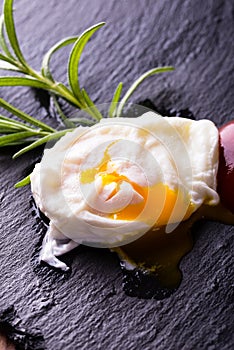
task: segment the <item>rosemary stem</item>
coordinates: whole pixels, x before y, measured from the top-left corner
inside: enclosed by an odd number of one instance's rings
[[[53,92],[58,96],[62,97],[80,109],[86,110],[89,115],[95,119],[96,119],[96,117],[95,112],[86,105],[83,101],[79,101],[66,87],[59,83],[55,83],[49,79],[36,72],[35,70],[30,67],[28,67],[26,71],[25,69],[25,74],[29,75],[34,78],[44,83],[48,86],[47,90]],[[23,69],[23,68],[20,63],[20,65],[18,65],[18,68]]]

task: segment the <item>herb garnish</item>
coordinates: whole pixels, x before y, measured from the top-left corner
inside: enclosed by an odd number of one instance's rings
[[[25,86],[47,90],[53,99],[58,113],[66,129],[58,131],[44,123],[16,108],[4,100],[0,98],[0,106],[22,121],[0,115],[0,147],[29,144],[13,155],[13,159],[53,139],[59,138],[76,126],[63,114],[57,99],[62,98],[79,109],[88,111],[94,124],[99,121],[103,116],[88,94],[85,88],[81,88],[79,82],[79,65],[81,55],[86,44],[93,34],[105,24],[104,22],[99,23],[89,28],[77,37],[69,37],[62,40],[57,43],[44,55],[40,72],[38,72],[31,67],[26,60],[21,50],[17,37],[13,15],[13,4],[14,0],[4,0],[3,13],[0,19],[0,69],[15,72],[15,76],[0,76],[0,86]],[[113,98],[109,108],[109,117],[113,117],[120,116],[124,106],[134,91],[146,78],[155,74],[174,70],[171,66],[153,68],[146,72],[138,78],[121,98],[123,84],[121,81],[115,90]],[[50,61],[53,54],[61,48],[71,44],[73,44],[67,65],[68,87],[63,83],[55,81],[50,69]],[[23,185],[29,182],[24,179],[18,185]],[[82,125],[87,122],[84,118]],[[90,121],[86,123],[90,125]]]

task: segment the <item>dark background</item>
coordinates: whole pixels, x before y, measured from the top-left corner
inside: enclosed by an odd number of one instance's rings
[[[21,348],[34,349],[143,349],[172,350],[181,349],[230,349],[234,346],[232,329],[233,307],[233,227],[213,222],[207,222],[196,225],[193,232],[195,244],[194,248],[182,261],[183,280],[178,290],[170,297],[161,301],[139,299],[126,296],[122,289],[122,276],[116,256],[107,250],[82,247],[65,257],[72,269],[70,274],[63,275],[47,267],[37,266],[37,256],[43,231],[33,215],[30,202],[30,188],[15,190],[12,185],[23,177],[40,154],[41,149],[12,161],[11,156],[16,149],[1,149],[1,199],[0,248],[0,323],[11,338],[17,341]],[[218,126],[234,118],[234,5],[232,1],[210,0],[204,1],[154,0],[109,0],[59,0],[14,0],[16,27],[23,53],[32,66],[39,70],[43,54],[55,43],[64,37],[79,34],[89,26],[104,20],[108,24],[98,31],[84,51],[80,68],[81,83],[98,104],[110,101],[115,88],[121,80],[124,84],[124,91],[143,72],[158,65],[172,65],[176,68],[175,72],[153,77],[147,80],[131,99],[137,103],[148,98],[159,108],[190,109],[196,119],[208,118],[214,121]],[[53,114],[49,115],[38,99],[39,94],[27,88],[0,88],[0,96],[34,116],[54,125]],[[68,50],[64,49],[53,57],[52,66],[57,80],[65,82]]]

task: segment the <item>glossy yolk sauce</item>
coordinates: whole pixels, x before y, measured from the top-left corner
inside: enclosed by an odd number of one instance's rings
[[[218,184],[217,188],[222,202],[214,207],[206,205],[201,206],[194,214],[187,216],[187,220],[183,221],[176,227],[174,231],[169,234],[165,233],[165,226],[155,227],[148,231],[144,236],[129,244],[116,249],[116,251],[122,261],[127,262],[155,276],[161,287],[174,288],[178,286],[181,280],[181,273],[178,266],[183,256],[191,250],[193,245],[193,241],[191,233],[191,229],[194,223],[202,219],[219,221],[227,224],[234,225],[234,201],[233,197],[234,193],[234,121],[224,126],[220,129],[220,148],[219,152],[220,156],[219,163],[219,167],[217,177]],[[168,196],[168,201],[174,198]],[[168,210],[172,204],[168,203]]]

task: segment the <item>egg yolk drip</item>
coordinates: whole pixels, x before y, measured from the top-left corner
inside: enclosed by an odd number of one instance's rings
[[[109,185],[114,184],[113,189],[105,200],[107,201],[115,196],[119,190],[122,182],[126,182],[130,184],[133,190],[139,194],[141,198],[141,200],[135,203],[131,203],[118,211],[112,213],[108,213],[108,218],[115,220],[124,220],[128,221],[139,220],[147,223],[152,222],[155,217],[154,226],[162,226],[172,222],[173,223],[188,219],[194,211],[194,206],[191,202],[188,193],[184,193],[180,188],[174,189],[163,183],[158,183],[152,186],[142,186],[133,181],[126,176],[116,171],[117,170],[112,171],[114,163],[109,153],[109,148],[118,141],[114,141],[105,149],[103,157],[100,162],[96,167],[85,169],[80,173],[80,182],[83,184],[91,184],[97,177],[101,177],[102,183],[102,189]]]
[[[109,215],[109,218],[117,220],[136,220],[143,210],[148,196],[148,187],[142,187],[125,176],[117,173],[118,172],[113,172],[111,173],[105,173],[101,174],[103,187],[104,187],[110,184],[115,183],[116,185],[114,189],[109,196],[108,199],[112,198],[118,191],[122,182],[124,181],[129,183],[132,187],[142,198],[141,202],[132,204],[130,204],[120,211]]]

